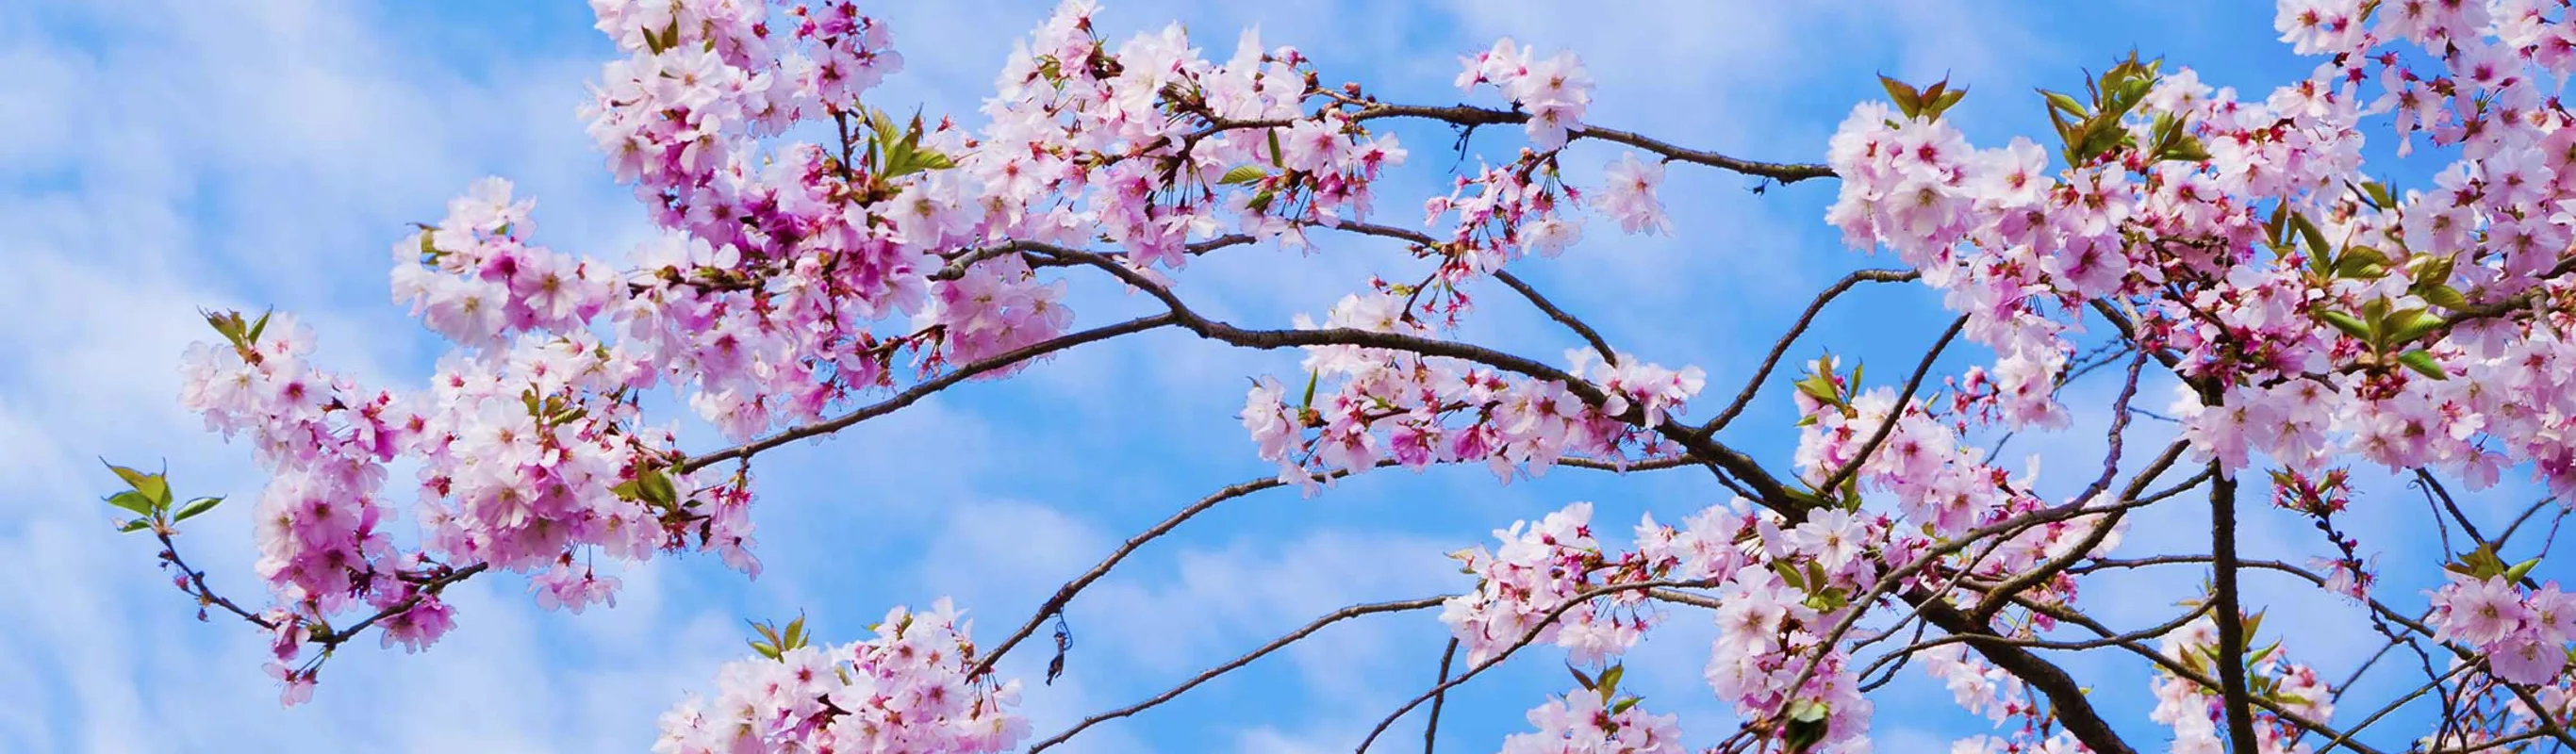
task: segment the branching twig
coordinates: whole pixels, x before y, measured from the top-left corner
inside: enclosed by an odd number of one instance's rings
[[[1205,671],[1168,690],[1137,704],[1088,717],[1066,730],[1032,745],[1027,754],[1032,754],[1060,744],[1086,729],[1105,721],[1130,716],[1167,702],[1195,687],[1298,641],[1335,622],[1371,614],[1421,609],[1438,606],[1450,597],[1444,595],[1403,601],[1355,605],[1337,610],[1233,660]]]
[[[1909,270],[1866,269],[1853,272],[1820,293],[1809,306],[1775,344],[1738,394],[1723,411],[1694,431],[1697,436],[1706,436],[1722,429],[1742,412],[1756,396],[1770,374],[1794,342],[1814,321],[1828,304],[1843,293],[1863,282],[1901,282],[1919,279],[1921,273]]]

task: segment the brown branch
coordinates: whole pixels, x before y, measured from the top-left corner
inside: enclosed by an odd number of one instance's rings
[[[799,426],[734,447],[680,460],[672,468],[683,474],[726,460],[747,459],[759,453],[801,439],[831,434],[875,417],[893,412],[974,376],[1008,367],[1070,347],[1175,324],[1178,320],[1171,314],[1158,314],[1089,330],[1074,332],[971,363],[919,383],[889,398],[828,420]]]
[[[1585,340],[1606,362],[1615,366],[1617,362],[1617,356],[1604,338],[1590,326],[1556,306],[1532,287],[1504,270],[1496,269],[1492,277],[1520,294],[1552,319],[1562,324]]]
[[[355,623],[335,631],[314,634],[309,640],[330,650],[356,637],[361,631],[382,619],[401,614],[417,606],[424,597],[437,595],[447,586],[468,579],[489,569],[488,563],[476,563],[424,582],[411,596],[378,611]]]
[[[1816,487],[1820,495],[1832,495],[1834,490],[1854,475],[1862,464],[1880,447],[1903,417],[1908,405],[1937,360],[1961,331],[1969,318],[1963,314],[1955,320],[1924,356],[1905,384],[1897,399],[1871,436],[1856,454]]]
[[[1443,681],[1409,701],[1377,723],[1355,750],[1361,754],[1398,719],[1421,704],[1440,696],[1502,662],[1534,641],[1567,612],[1578,606],[1587,605],[1595,598],[1621,592],[1680,587],[1712,587],[1712,582],[1697,580],[1651,580],[1601,586],[1576,594],[1552,609],[1538,620],[1513,643],[1494,655],[1473,665],[1456,677]]]
[[[2146,658],[2178,678],[2198,685],[2205,689],[2218,690],[2222,682],[2207,677],[2164,656],[2155,650],[2132,640],[2115,643],[2115,646]],[[2329,737],[2340,737],[2341,733],[2320,721],[2309,718],[2271,700],[2249,697],[2252,704],[2262,707],[2284,720],[2310,732]],[[2377,750],[2356,742],[2346,741],[2346,746],[2364,754],[2384,754]],[[2101,633],[2108,634],[2097,627],[2087,626]]]
[[[1918,641],[1883,655],[1853,677],[1865,677],[1899,658],[1944,645],[1956,643],[1985,644],[2025,648],[2069,651],[2111,647],[2123,641],[2136,641],[2159,637],[2183,627],[2207,612],[2209,607],[2205,604],[2162,624],[2109,637],[2072,641],[2062,641],[1983,634],[1955,634]]]
[[[1118,564],[1145,544],[1163,536],[1197,515],[1225,501],[1288,484],[1277,478],[1269,478],[1227,486],[1205,497],[1122,543],[1118,548],[1092,568],[1065,584],[1043,603],[1031,618],[978,661],[967,673],[968,678],[981,677],[1011,649],[1034,633],[1049,618],[1061,612],[1073,597],[1092,583],[1105,576]],[[1350,474],[1350,470],[1340,470],[1312,476],[1319,480],[1336,479]],[[1393,462],[1382,462],[1377,466],[1385,467]]]
[[[1786,333],[1781,336],[1766,356],[1760,366],[1731,403],[1715,417],[1694,431],[1697,436],[1706,436],[1722,429],[1745,409],[1757,394],[1769,375],[1792,345],[1814,321],[1831,301],[1863,282],[1902,282],[1920,279],[1920,272],[1904,270],[1866,269],[1853,272],[1820,293]]]
[[[1567,140],[1593,139],[1626,145],[1658,154],[1666,160],[1697,164],[1769,179],[1785,184],[1836,175],[1828,165],[1805,163],[1775,163],[1739,159],[1716,153],[1682,147],[1631,132],[1595,126],[1568,129]],[[1397,117],[1435,120],[1465,127],[1526,123],[1530,116],[1525,113],[1462,105],[1450,106],[1431,106],[1370,103],[1347,115],[1352,122]],[[1285,127],[1294,122],[1286,119],[1219,121],[1187,138],[1193,140],[1226,130]]]
[[[2127,744],[2091,704],[2083,687],[2062,669],[2022,647],[1971,641],[1971,646],[1997,666],[2019,678],[2047,697],[2057,718],[2086,748],[2098,754],[2135,754],[2135,750]],[[1906,594],[1905,599],[1921,608],[1926,620],[1953,634],[1973,634],[1994,635],[1985,627],[1975,623],[1937,595],[1917,592]]]
[[[2258,754],[2251,704],[2252,696],[2248,689],[2244,661],[2248,641],[2242,621],[2242,609],[2237,586],[2237,573],[2240,567],[2236,551],[2235,514],[2235,480],[2213,459],[2211,466],[2214,482],[2210,499],[2213,519],[2213,598],[2217,605],[2216,624],[2220,653],[2216,662],[2227,719],[2233,754]]]
[[[1060,744],[1086,729],[1105,721],[1131,716],[1164,703],[1201,684],[1246,665],[1266,655],[1304,638],[1335,622],[1370,614],[1414,610],[1438,606],[1450,597],[1444,595],[1403,601],[1365,604],[1346,607],[1321,617],[1301,628],[1280,637],[1242,656],[1203,672],[1170,689],[1137,704],[1087,717],[1067,730],[1033,744],[1027,754],[1033,754]]]
[[[1445,694],[1434,695],[1424,735],[1425,754],[1434,754],[1440,717],[1445,701]],[[1444,683],[1448,680],[1460,642],[1453,636],[1448,641],[1441,660],[1435,683]]]
[[[1595,385],[1562,370],[1528,358],[1475,345],[1395,333],[1343,328],[1295,330],[1249,330],[1199,315],[1165,287],[1096,253],[1064,248],[1050,248],[1040,252],[1077,260],[1108,272],[1165,304],[1173,321],[1201,337],[1243,347],[1266,350],[1282,348],[1333,345],[1361,346],[1471,362],[1529,377],[1559,383],[1584,403],[1597,409],[1608,402],[1608,394]],[[1647,425],[1641,407],[1633,406],[1614,419],[1658,433],[1680,445],[1689,453],[1737,476],[1754,489],[1760,502],[1796,520],[1804,516],[1797,497],[1749,456],[1714,440],[1692,436],[1691,430],[1668,418],[1660,425]]]
[[[192,596],[198,598],[200,606],[213,605],[220,607],[263,629],[275,630],[276,626],[274,622],[258,614],[245,610],[230,600],[214,593],[206,583],[204,572],[189,567],[180,555],[173,539],[175,530],[165,523],[156,520],[152,530],[163,546],[162,558],[178,568],[185,579],[194,585]]]

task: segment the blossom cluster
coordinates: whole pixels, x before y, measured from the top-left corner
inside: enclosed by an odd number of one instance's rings
[[[2159,674],[2153,682],[2157,704],[2150,718],[2174,729],[2174,751],[2180,754],[2216,754],[2228,750],[2219,730],[2226,724],[2223,697],[2200,681],[2177,676],[2168,670]],[[2277,643],[2247,656],[2246,678],[2252,694],[2306,720],[2327,720],[2334,709],[2332,690],[2320,680],[2312,667],[2287,661],[2287,655]],[[2216,676],[2215,663],[2222,662],[2215,620],[2204,616],[2163,637],[2159,652],[2166,658],[2206,678]],[[2303,754],[2313,750],[2303,738],[2305,729],[2264,707],[2256,715],[2256,749],[2267,754]],[[2247,625],[2259,626],[2259,615]]]
[[[1891,247],[1970,320],[1965,333],[1999,352],[1995,380],[2033,406],[2029,419],[2058,417],[2044,386],[2063,369],[2064,338],[2097,304],[2118,299],[2149,347],[2164,348],[2195,383],[2175,405],[2197,456],[2242,469],[2254,451],[2306,472],[2348,452],[2400,470],[2426,466],[2460,474],[2481,490],[2509,466],[2528,463],[2555,492],[2576,489],[2576,449],[2545,427],[2576,413],[2557,363],[2568,358],[2560,314],[2526,305],[2563,296],[2571,284],[2559,262],[2572,223],[2559,204],[2575,197],[2564,145],[2576,139],[2522,66],[2565,66],[2537,40],[2562,23],[2536,12],[2488,13],[2489,3],[2406,4],[2366,18],[2357,2],[2284,2],[2280,26],[2303,52],[2336,54],[2316,75],[2253,100],[2200,83],[2196,74],[2128,63],[2102,83],[2141,92],[2088,105],[2069,97],[2059,110],[2122,136],[2107,149],[2069,148],[2074,163],[2060,176],[2045,175],[2046,153],[2028,141],[1979,152],[1933,111],[1902,115],[1876,103],[1859,107],[1836,135],[1829,156],[1845,183],[1830,217],[1855,245]],[[2401,138],[2422,130],[2460,154],[2427,191],[2394,192],[2360,173],[2363,117],[2393,112]],[[2396,47],[2410,41],[2443,67],[2426,71]],[[2368,100],[2362,83],[2377,79],[2385,93]]]
[[[2452,571],[2447,582],[2433,594],[2433,611],[2426,621],[2437,629],[2437,638],[2475,648],[2499,679],[2518,684],[2550,684],[2563,678],[2571,652],[2569,644],[2576,641],[2576,596],[2563,592],[2556,581],[2528,590],[2499,574],[2481,579]]]
[[[1538,730],[1505,737],[1500,750],[1504,754],[1683,754],[1676,715],[1651,715],[1637,708],[1635,696],[1612,701],[1608,686],[1594,689],[1577,689],[1529,711],[1526,717]]]
[[[1313,385],[1303,405],[1290,407],[1285,385],[1272,378],[1256,382],[1240,415],[1265,460],[1279,464],[1281,479],[1309,483],[1321,472],[1366,470],[1384,459],[1416,469],[1436,463],[1484,463],[1506,481],[1518,470],[1537,476],[1567,456],[1617,461],[1670,454],[1669,442],[1648,430],[1679,414],[1706,382],[1697,366],[1673,370],[1622,354],[1606,359],[1591,350],[1569,350],[1567,375],[1582,379],[1601,399],[1589,403],[1561,381],[1510,375],[1456,358],[1423,356],[1410,351],[1352,345],[1308,346],[1304,366]],[[1349,295],[1333,308],[1323,327],[1423,337],[1430,328],[1406,316],[1403,297],[1391,291]],[[1300,327],[1314,330],[1315,323],[1300,317]]]
[[[775,657],[731,661],[718,671],[718,694],[711,700],[690,696],[660,718],[661,735],[652,749],[659,754],[718,754],[749,751],[946,752],[973,754],[1007,751],[1028,734],[1027,721],[1017,713],[1019,691],[1017,681],[996,684],[990,676],[969,676],[978,660],[968,634],[971,627],[945,598],[924,612],[893,608],[868,640],[835,647],[801,646],[781,649]]]
[[[1532,148],[1544,152],[1563,146],[1570,130],[1580,128],[1592,99],[1593,79],[1575,54],[1563,51],[1541,59],[1535,50],[1524,48],[1506,37],[1481,54],[1460,58],[1464,68],[1456,82],[1462,91],[1471,92],[1480,84],[1493,86],[1529,116],[1524,126]]]
[[[1649,588],[1710,587],[1719,631],[1706,672],[1710,685],[1749,719],[1769,719],[1805,705],[1827,711],[1827,751],[1866,746],[1866,722],[1872,705],[1860,695],[1844,654],[1827,646],[1827,632],[1854,609],[1849,599],[1873,583],[1872,559],[1861,555],[1885,535],[1882,522],[1831,509],[1794,525],[1741,499],[1694,513],[1679,527],[1660,524],[1649,514],[1636,526],[1634,550],[1606,551],[1590,530],[1591,504],[1579,503],[1496,532],[1499,549],[1473,548],[1453,554],[1478,581],[1474,591],[1447,600],[1441,617],[1476,663],[1526,643],[1549,643],[1567,649],[1570,663],[1589,666],[1612,663],[1662,620]]]

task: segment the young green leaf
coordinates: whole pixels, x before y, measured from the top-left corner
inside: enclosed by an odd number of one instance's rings
[[[672,504],[677,502],[678,494],[672,482],[666,474],[657,468],[642,472],[637,478],[638,490],[645,501],[651,503]]]
[[[2540,561],[2540,557],[2534,557],[2513,565],[2501,574],[2507,581],[2522,581]]]
[[[108,468],[156,507],[166,506],[169,501],[169,493],[165,474],[146,474],[134,469],[108,464]]]
[[[107,498],[107,502],[114,506],[142,516],[151,516],[154,512],[154,504],[141,493],[129,490],[121,492]]]
[[[2087,117],[2088,113],[2083,103],[2071,96],[2063,93],[2045,90],[2038,90],[2050,108],[2054,112],[2061,112],[2068,116],[2080,119]]]
[[[1888,76],[1879,75],[1883,87],[1899,110],[1909,118],[1919,117],[1923,109],[1922,94],[1916,88]]]
[[[2290,221],[2292,226],[2297,232],[2312,256],[2326,257],[2332,255],[2323,235],[2316,225],[2302,214],[2292,213]]]
[[[2422,289],[2419,293],[2429,303],[2448,310],[2457,311],[2467,310],[2471,305],[2460,291],[2448,285],[2436,285]]]
[[[2361,278],[2374,277],[2382,272],[2392,262],[2380,251],[2374,247],[2363,245],[2356,245],[2347,249],[2335,259],[2334,269],[2337,275],[2348,278]]]
[[[213,509],[223,501],[223,497],[201,497],[192,501],[178,511],[173,517],[173,521],[185,521]]]
[[[2366,342],[2374,340],[2371,329],[2360,320],[2347,313],[2322,309],[2316,313],[2319,318],[2347,335]]]
[[[2387,314],[2384,320],[2387,324],[2389,344],[2409,343],[2445,325],[2444,319],[2421,308],[2409,308]]]
[[[1270,172],[1251,165],[1234,167],[1222,176],[1218,183],[1226,185],[1250,185],[1270,176]]]
[[[261,315],[250,327],[245,336],[245,340],[248,345],[256,346],[262,335],[274,312],[273,307]]]
[[[2375,207],[2383,210],[2397,206],[2392,189],[2387,184],[2379,182],[2367,182],[2361,185],[2370,197]]]
[[[2185,134],[2180,136],[2161,151],[2161,159],[2170,161],[2201,162],[2213,159],[2203,143],[2197,136]]]
[[[1791,703],[1782,732],[1783,743],[1790,754],[1803,754],[1822,740],[1826,734],[1830,710],[1826,703],[1801,697]]]

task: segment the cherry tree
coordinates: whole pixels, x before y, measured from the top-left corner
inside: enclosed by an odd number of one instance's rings
[[[2576,748],[2576,599],[2514,552],[2546,551],[2576,485],[2576,118],[2554,94],[2576,67],[2576,18],[2561,0],[2281,0],[2274,27],[2315,72],[2263,92],[2211,87],[2188,67],[2132,57],[2018,104],[1950,83],[1883,82],[1888,99],[1857,104],[1813,163],[1755,161],[1592,122],[1593,82],[1577,54],[1501,41],[1459,59],[1460,104],[1392,102],[1250,32],[1214,59],[1177,25],[1119,40],[1098,34],[1090,1],[1068,0],[1014,48],[979,114],[932,118],[871,95],[904,67],[894,29],[840,0],[592,0],[599,27],[625,56],[603,66],[583,114],[609,169],[649,211],[660,236],[618,260],[548,249],[527,201],[498,177],[478,182],[390,249],[392,299],[453,345],[423,385],[372,386],[338,373],[292,314],[209,313],[215,336],[185,353],[183,403],[273,475],[255,503],[261,601],[225,596],[180,554],[182,524],[222,501],[176,495],[166,476],[113,466],[127,488],[109,497],[201,611],[269,635],[284,704],[308,700],[334,652],[355,641],[427,652],[462,618],[441,593],[465,579],[522,578],[544,609],[612,605],[620,584],[593,564],[696,552],[757,577],[756,468],[763,453],[874,420],[969,383],[1005,379],[1054,354],[1148,331],[1179,330],[1217,347],[1302,352],[1297,371],[1255,377],[1238,418],[1267,474],[1187,504],[980,641],[959,605],[890,606],[883,621],[830,642],[799,622],[760,625],[753,650],[660,717],[660,751],[1034,752],[1159,705],[1340,621],[1432,610],[1453,639],[1438,676],[1364,734],[1363,751],[1408,715],[1436,721],[1448,692],[1509,661],[1560,651],[1575,679],[1534,693],[1528,731],[1466,748],[1522,752],[1679,752],[1688,726],[1726,752],[1870,751],[1874,692],[1902,672],[1925,673],[1995,726],[1953,752],[2376,752],[2371,740],[2442,752]],[[1547,473],[1705,473],[1734,494],[1681,520],[1599,521],[1578,501],[1461,552],[1457,593],[1345,607],[1157,695],[1054,731],[1032,730],[1019,708],[1030,688],[994,668],[1137,551],[1225,501],[1287,487],[1324,495],[1340,477],[1457,464],[1489,468],[1499,485]],[[1622,349],[1512,271],[1528,255],[1579,254],[1585,235],[1689,233],[1657,195],[1669,170],[1727,171],[1774,184],[1833,183],[1829,222],[1856,253],[1893,256],[1823,289],[1754,365],[1687,366]],[[1429,273],[1367,282],[1282,328],[1213,318],[1171,272],[1238,247],[1326,248],[1357,235],[1395,240]],[[2414,691],[2363,700],[2312,666],[2239,586],[2259,573],[2338,595],[2367,613],[2391,673],[2422,673]],[[1918,284],[1939,292],[1948,327],[1917,363],[1866,371],[1823,353],[1817,315],[1857,289]],[[1702,675],[1734,720],[1681,720],[1620,687],[1631,647],[1676,620],[1714,623]],[[2074,495],[2046,496],[1996,458],[2012,432],[2061,428],[2096,410],[2108,418],[2100,470]],[[1381,196],[1378,185],[1417,156],[1382,127],[1410,120],[1518,140],[1510,160],[1457,166],[1445,196]],[[2338,522],[2349,507],[2414,504],[2356,491],[2354,468],[2414,479],[2447,557],[2389,562]],[[2097,653],[2148,671],[2164,740],[2132,741],[2060,661]],[[2087,612],[2102,574],[2144,571],[2206,581],[2205,592],[2152,625],[2111,625]],[[1530,306],[1587,346],[1566,353],[1520,354],[1467,342],[1460,324],[1499,306]],[[2241,556],[2237,523],[2256,514],[2306,522],[2337,555],[2299,564]],[[2207,510],[2207,551],[2124,552],[2128,519],[2157,506]],[[1979,149],[1945,118],[1955,108],[2012,106],[2036,135]],[[2526,475],[2551,496],[2480,527],[2458,501]],[[1064,303],[1077,284],[1150,301],[1152,315],[1088,322]],[[2436,176],[2430,186],[2393,186],[2362,159],[2373,137]],[[2377,590],[2387,568],[2443,574],[2427,595]],[[2138,418],[2179,424],[2172,442],[2123,455]],[[1795,402],[1795,426],[1738,425],[1755,401]],[[2109,406],[2068,405],[2064,387],[2086,377],[2117,386]],[[2438,708],[2436,724],[2391,734],[2378,725],[2407,704]],[[1756,436],[1795,437],[1795,453],[1770,459],[1737,449]],[[683,445],[682,419],[710,424],[731,446]],[[1569,180],[1566,165],[1602,166],[1596,185]],[[1945,353],[1974,365],[1935,375]]]

